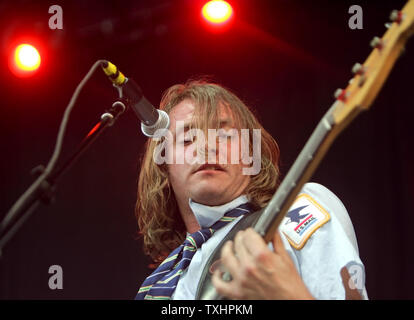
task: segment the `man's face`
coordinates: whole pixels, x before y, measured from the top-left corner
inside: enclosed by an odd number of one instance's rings
[[[231,157],[232,149],[240,150],[238,143],[231,143],[228,138],[227,145],[209,141],[206,135],[204,144],[201,139],[196,139],[192,141],[189,138],[187,126],[192,120],[195,107],[191,100],[187,99],[174,106],[169,114],[171,123],[170,129],[174,137],[174,158],[175,160],[176,145],[180,143],[184,143],[184,152],[188,154],[197,154],[198,157],[204,157],[205,161],[204,165],[197,163],[191,164],[184,159],[184,164],[177,164],[176,160],[173,164],[168,164],[168,170],[170,183],[174,191],[178,203],[183,205],[188,204],[189,198],[199,203],[212,206],[224,204],[242,195],[250,180],[250,175],[242,175],[242,168],[246,166],[240,161],[236,164],[231,164]],[[223,107],[219,108],[219,115],[220,127],[226,130],[235,128],[233,116],[230,111]],[[219,153],[220,148],[227,148],[227,156],[226,163],[222,165],[223,160],[219,161]],[[183,131],[178,129],[177,122],[184,123],[184,133],[175,135]],[[213,156],[216,158],[216,164],[210,164]]]

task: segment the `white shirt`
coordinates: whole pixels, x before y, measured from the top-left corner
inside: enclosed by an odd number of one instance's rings
[[[345,299],[345,291],[340,273],[342,267],[347,266],[348,271],[357,288],[364,299],[368,299],[365,287],[365,273],[363,265],[359,256],[356,238],[352,223],[346,210],[342,203],[332,192],[322,185],[314,183],[306,183],[299,194],[308,195],[329,213],[330,219],[311,234],[301,249],[296,249],[289,243],[288,238],[285,234],[286,229],[295,227],[287,216],[281,223],[279,229],[284,246],[290,255],[298,272],[312,295],[317,299]],[[195,299],[198,284],[206,262],[220,242],[231,229],[242,217],[239,218],[216,231],[212,237],[197,250],[189,266],[181,276],[176,289],[172,297],[175,300],[190,300]],[[189,204],[201,228],[211,226],[222,217],[224,213],[248,201],[247,197],[243,195],[224,205],[211,207],[194,202],[190,199]],[[273,248],[270,242],[269,247]]]

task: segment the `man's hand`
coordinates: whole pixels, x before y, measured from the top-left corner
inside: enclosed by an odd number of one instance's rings
[[[212,282],[219,294],[231,299],[254,299],[258,300],[271,299],[313,299],[297,271],[294,264],[285,248],[278,232],[276,232],[273,242],[274,252],[270,250],[260,235],[251,228],[238,232],[234,241],[229,241],[223,246],[221,254],[221,261],[226,270],[228,270],[232,276],[232,280],[228,282],[223,281],[220,276],[220,271],[216,270],[212,278]]]

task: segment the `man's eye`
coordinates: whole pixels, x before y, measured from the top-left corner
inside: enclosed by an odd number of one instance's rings
[[[193,137],[184,137],[184,143],[185,145],[193,143],[194,140]]]

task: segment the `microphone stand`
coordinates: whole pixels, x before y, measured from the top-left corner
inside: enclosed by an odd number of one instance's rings
[[[119,115],[127,109],[124,103],[120,101],[115,101],[111,108],[101,115],[100,121],[93,127],[80,144],[74,153],[64,164],[53,171],[44,179],[37,189],[35,189],[27,199],[17,210],[11,220],[7,221],[4,218],[0,226],[0,259],[2,255],[2,249],[10,239],[14,236],[17,231],[41,203],[48,204],[52,203],[54,199],[54,193],[58,179],[68,170],[85,151],[108,127],[113,125]],[[44,166],[40,165],[32,169],[32,174],[40,176],[44,171]]]

